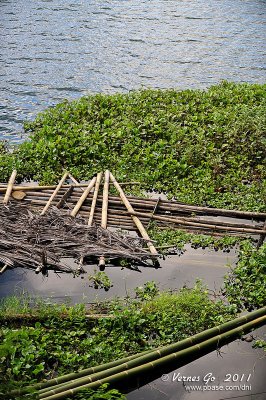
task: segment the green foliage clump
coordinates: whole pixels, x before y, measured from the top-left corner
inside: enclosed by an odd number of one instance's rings
[[[264,244],[258,249],[250,244],[246,243],[246,245],[241,247],[239,254],[239,259],[236,267],[232,271],[230,275],[225,278],[225,293],[230,303],[235,305],[239,311],[246,309],[251,312],[253,309],[262,307],[266,305],[266,243]]]
[[[38,115],[35,121],[26,123],[25,130],[31,133],[30,139],[21,144],[12,154],[0,154],[0,180],[7,180],[13,167],[17,168],[19,179],[33,178],[42,182],[56,182],[61,175],[63,168],[67,169],[78,178],[88,179],[95,173],[107,168],[114,172],[119,180],[139,180],[145,190],[153,189],[166,192],[171,199],[172,195],[182,201],[208,205],[261,211],[265,209],[263,200],[265,192],[265,137],[266,117],[265,108],[266,100],[265,91],[266,85],[252,84],[239,84],[223,82],[206,90],[147,90],[133,91],[127,94],[104,95],[100,94],[83,97],[78,101],[62,103]]]
[[[97,271],[96,272],[95,270],[94,275],[89,275],[88,279],[92,282],[93,287],[96,289],[103,289],[106,291],[107,291],[113,286],[112,282],[108,276],[105,272]]]
[[[213,301],[209,298],[207,290],[198,283],[194,289],[184,288],[177,292],[165,292],[159,293],[153,282],[145,284],[144,290],[136,290],[139,295],[136,299],[131,298],[121,301],[112,301],[109,305],[110,318],[101,318],[93,323],[86,320],[84,308],[80,307],[70,307],[68,311],[69,318],[63,318],[60,312],[54,312],[52,316],[30,326],[24,326],[13,328],[11,324],[0,327],[0,387],[7,390],[13,387],[17,388],[24,385],[52,377],[58,374],[64,374],[107,362],[148,349],[179,340],[230,319],[235,315],[233,308],[224,304],[220,301]]]
[[[159,294],[159,289],[157,285],[154,281],[148,281],[150,282],[146,282],[143,287],[141,286],[135,288],[136,298],[140,299],[141,300],[150,300]]]

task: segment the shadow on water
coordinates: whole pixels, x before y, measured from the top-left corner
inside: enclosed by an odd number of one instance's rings
[[[238,340],[223,347],[220,352],[214,351],[194,361],[187,360],[188,364],[182,367],[175,365],[168,371],[157,371],[157,379],[146,385],[133,391],[127,395],[127,400],[224,400],[228,399],[241,400],[265,400],[266,396],[265,379],[266,358],[265,353],[262,349],[253,349],[250,343]],[[257,330],[252,333],[253,337],[259,336],[266,332],[265,327]]]
[[[198,249],[196,250],[187,245],[184,254],[180,256],[175,255],[166,257],[166,259],[160,262],[161,267],[157,269],[150,267],[140,267],[140,272],[125,268],[117,267],[106,267],[105,272],[113,283],[113,287],[107,292],[103,290],[96,290],[92,288],[88,279],[88,274],[93,275],[98,266],[85,266],[86,274],[75,277],[71,274],[61,273],[57,274],[49,270],[48,278],[40,274],[36,275],[34,271],[19,268],[5,272],[0,278],[0,297],[4,297],[20,291],[26,291],[34,295],[40,296],[45,298],[50,297],[56,301],[63,302],[67,299],[72,303],[83,302],[91,302],[96,299],[109,299],[115,296],[124,296],[132,294],[135,287],[142,286],[146,281],[154,280],[161,289],[170,289],[180,288],[185,285],[189,287],[194,286],[196,278],[202,279],[208,286],[212,290],[218,290],[223,281],[223,277],[228,270],[228,264],[234,265],[236,258],[236,254],[234,250],[229,253],[225,253],[221,251],[216,251]]]

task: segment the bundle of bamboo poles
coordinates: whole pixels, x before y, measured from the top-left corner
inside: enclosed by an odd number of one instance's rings
[[[93,225],[95,208],[102,177],[102,173],[97,174],[84,188],[70,211],[70,217],[75,218],[89,195],[93,191],[93,196],[87,223],[87,227],[83,228],[85,224],[82,219],[77,222],[67,220],[68,215],[60,213],[55,216],[55,208],[51,214],[51,207],[56,200],[56,210],[62,208],[71,195],[75,186],[81,188],[75,178],[71,176],[68,172],[64,173],[59,183],[49,195],[44,204],[40,214],[44,218],[38,219],[35,215],[35,221],[42,225],[42,232],[38,231],[39,225],[34,235],[38,237],[38,244],[41,242],[42,246],[37,246],[36,254],[40,248],[42,263],[39,254],[36,261],[33,256],[32,261],[39,264],[36,268],[36,272],[39,272],[48,265],[56,266],[62,270],[62,266],[60,263],[60,257],[76,257],[79,253],[79,271],[83,271],[83,263],[84,259],[89,257],[98,258],[100,268],[105,269],[105,258],[111,259],[124,258],[132,263],[137,262],[143,265],[147,265],[146,260],[150,257],[154,266],[158,266],[157,257],[158,253],[150,239],[143,225],[136,215],[131,217],[139,231],[140,235],[143,239],[141,247],[139,239],[138,246],[133,244],[134,239],[126,239],[120,235],[112,233],[107,230],[108,212],[109,182],[110,179],[119,192],[122,201],[125,205],[128,211],[135,212],[126,197],[122,188],[111,173],[107,170],[104,176],[104,185],[101,212],[101,231],[99,240],[99,229],[97,230],[97,225]],[[24,266],[25,257],[22,250],[16,247],[16,253],[19,253],[17,260],[12,247],[12,240],[7,236],[4,241],[0,241],[0,248],[3,247],[1,252],[0,263],[2,262],[3,266],[1,273],[8,267],[13,267],[19,264],[19,259]],[[23,200],[26,194],[23,190],[14,190],[14,183],[17,171],[13,171],[4,194],[3,204],[8,210],[11,194],[14,199]],[[18,243],[23,242],[24,248],[33,244],[27,232],[20,230],[24,232],[21,238],[14,236]],[[56,235],[49,238],[48,230],[54,222],[53,216],[56,220],[60,219],[60,229],[57,228]],[[71,179],[73,184],[68,187],[64,193],[60,193],[67,178]],[[79,235],[84,234],[87,240],[85,244],[81,237],[73,236],[73,230],[79,231]],[[93,244],[91,232],[96,230],[98,239],[94,238]],[[49,252],[51,245],[54,252],[54,258],[53,262]],[[7,235],[8,230],[8,226],[4,226],[3,231],[3,237]],[[71,238],[65,234],[70,231],[69,224],[74,226],[71,230]],[[143,244],[147,245],[149,253],[143,248]],[[2,215],[3,225],[5,222],[5,214]],[[65,217],[65,225],[62,221],[63,214]],[[45,215],[48,215],[48,221],[45,222]],[[10,210],[5,213],[10,217]],[[11,225],[10,218],[6,225]],[[103,237],[107,238],[108,245]],[[47,228],[43,227],[46,222]],[[83,229],[81,233],[80,225]],[[52,216],[53,221],[49,220]],[[49,260],[46,258],[49,254]],[[37,244],[35,241],[33,245]]]
[[[122,188],[122,184],[118,183],[112,173],[106,171],[104,175],[103,194],[99,194],[103,173],[99,173],[86,184],[79,184],[69,173],[65,173],[57,186],[14,186],[14,172],[12,175],[6,189],[0,188],[4,196],[4,203],[11,196],[24,202],[30,206],[38,208],[43,207],[42,214],[52,205],[69,210],[72,216],[80,215],[88,220],[88,225],[92,225],[93,222],[104,227],[119,227],[126,230],[137,230],[141,236],[150,241],[145,230],[151,221],[155,221],[158,226],[165,227],[169,226],[175,228],[201,233],[217,235],[260,235],[260,242],[264,240],[266,232],[265,224],[266,213],[248,212],[201,207],[173,201],[126,196]],[[108,194],[111,183],[118,190],[119,197]],[[65,186],[65,181],[70,175],[72,183]],[[150,247],[151,253],[157,254],[152,243]],[[86,187],[81,196],[80,190],[82,187]],[[242,223],[238,220],[245,219],[249,222]],[[104,264],[102,258],[99,264]]]
[[[135,355],[77,372],[58,377],[53,379],[17,390],[5,395],[11,398],[22,394],[31,393],[35,393],[37,399],[56,400],[63,399],[76,394],[84,389],[96,389],[104,383],[108,383],[113,387],[122,388],[128,388],[137,385],[139,386],[155,379],[161,375],[186,364],[204,355],[225,345],[238,338],[242,335],[266,324],[266,306],[244,316],[240,317],[216,327],[204,331],[200,333],[178,342],[158,348],[149,350]]]

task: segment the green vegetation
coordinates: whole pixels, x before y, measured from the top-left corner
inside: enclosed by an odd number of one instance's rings
[[[242,246],[239,252],[239,260],[236,267],[232,271],[225,281],[225,293],[230,303],[235,305],[239,311],[246,309],[250,311],[256,308],[259,308],[266,305],[266,243],[262,245],[259,249],[254,248],[250,243],[246,242],[245,246]]]
[[[251,240],[243,237],[231,236],[212,236],[203,234],[199,234],[189,233],[182,230],[168,228],[166,229],[159,229],[154,223],[149,230],[150,238],[156,241],[156,246],[166,246],[171,245],[176,248],[182,253],[184,250],[184,246],[189,242],[192,248],[207,248],[216,250],[223,250],[224,252],[228,252],[237,245],[241,245],[245,243],[251,243]]]
[[[34,122],[25,123],[25,130],[30,133],[31,140],[23,143],[10,155],[2,144],[0,148],[0,180],[7,180],[13,168],[17,168],[20,179],[31,178],[46,182],[57,181],[65,167],[78,178],[90,178],[94,173],[107,168],[113,171],[119,180],[139,180],[144,189],[153,189],[166,192],[171,199],[172,195],[182,201],[208,205],[259,211],[265,210],[265,134],[266,106],[265,85],[239,84],[224,82],[205,90],[150,90],[134,91],[127,94],[104,95],[100,94],[85,97],[73,102],[65,102],[38,115]]]
[[[95,275],[89,275],[88,279],[92,282],[92,286],[96,289],[103,289],[106,291],[107,291],[113,286],[112,282],[108,276],[105,272],[98,271],[98,273],[95,269],[94,274]]]
[[[58,373],[63,374],[103,363],[161,345],[182,339],[208,328],[232,319],[235,315],[235,307],[227,306],[220,300],[211,300],[208,295],[208,291],[199,283],[192,289],[184,288],[177,292],[164,292],[160,293],[152,281],[146,284],[144,290],[136,289],[137,298],[118,299],[107,304],[109,314],[112,314],[112,318],[101,318],[94,323],[86,321],[84,307],[80,306],[70,307],[65,307],[64,311],[69,317],[62,319],[61,310],[56,307],[52,316],[31,326],[12,327],[11,323],[0,328],[0,386],[2,390],[20,386],[54,376]],[[10,306],[10,301],[2,301],[1,308],[1,316],[8,312],[10,316],[15,312],[16,306],[13,298]]]
[[[163,246],[171,245],[179,250],[181,255],[184,251],[184,246],[189,243],[192,248],[206,248],[228,252],[234,248],[238,250],[238,258],[237,265],[233,268],[231,272],[225,279],[225,285],[223,292],[229,302],[236,307],[238,311],[246,310],[251,311],[254,309],[262,307],[266,305],[266,242],[258,250],[254,240],[241,237],[233,236],[216,237],[205,235],[188,233],[180,230],[166,229],[159,229],[154,225],[149,231],[151,239],[156,240],[156,245]]]

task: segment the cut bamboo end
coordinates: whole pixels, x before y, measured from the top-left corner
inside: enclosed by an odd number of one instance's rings
[[[35,269],[35,273],[38,274],[42,271],[43,267],[44,266],[40,265],[36,267],[38,268]]]
[[[6,264],[1,268],[0,273],[1,274],[3,274],[8,267],[8,265]]]
[[[15,171],[14,169],[10,177],[7,187],[3,202],[5,205],[8,203],[15,181],[17,173],[16,169]]]
[[[98,266],[101,271],[103,271],[105,268],[106,263],[105,261],[105,257],[101,256],[99,259],[99,261]]]
[[[14,198],[16,200],[22,200],[26,197],[26,193],[24,191],[16,190],[14,192],[13,190],[11,194],[12,198]]]

